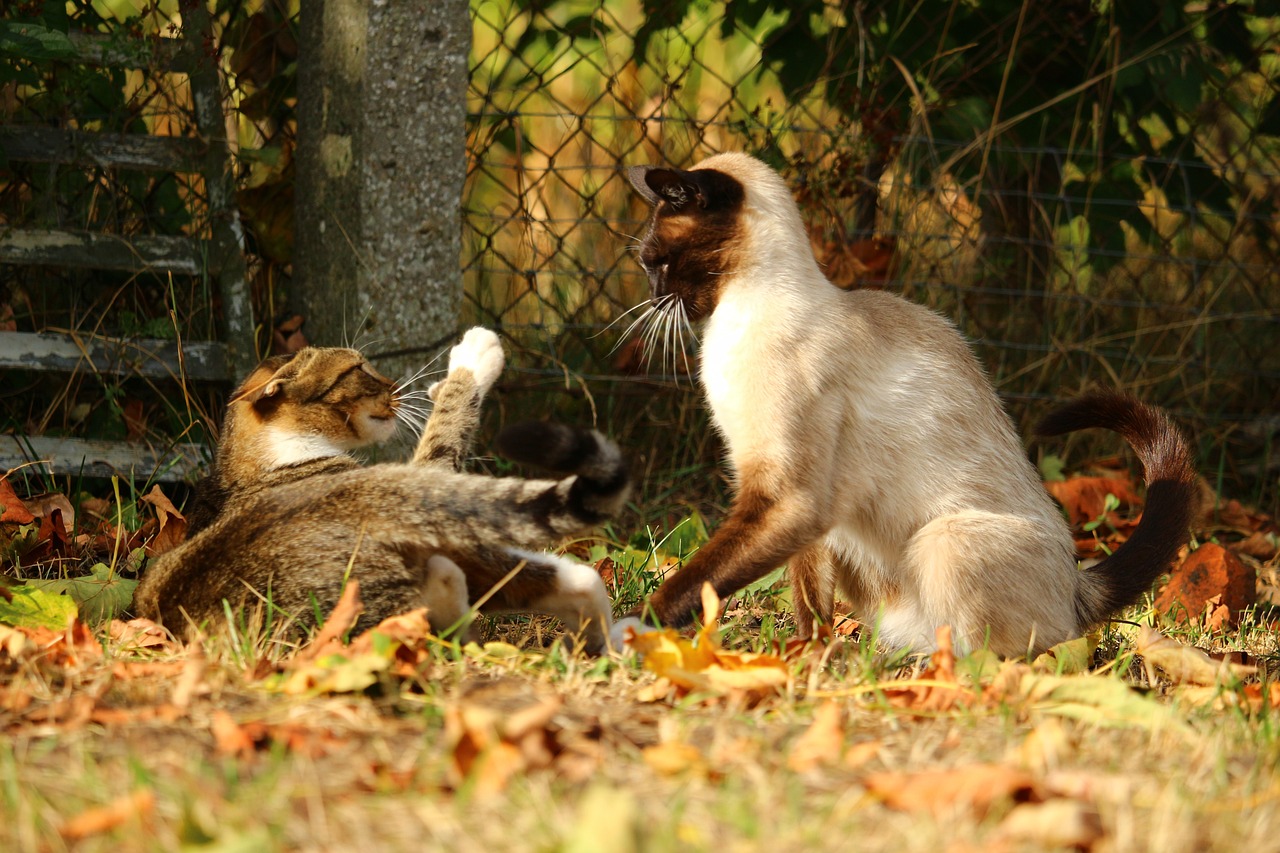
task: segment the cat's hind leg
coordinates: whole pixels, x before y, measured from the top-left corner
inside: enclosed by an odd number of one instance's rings
[[[1059,542],[1045,535],[1046,520],[974,510],[939,516],[916,532],[908,544],[901,569],[914,579],[915,601],[905,602],[900,615],[888,607],[882,624],[883,640],[923,651],[933,646],[937,627],[950,624],[957,649],[970,650],[985,646],[1004,657],[1018,657],[1073,637],[1077,630],[1074,608],[1076,583],[1074,564]]]
[[[803,640],[813,639],[822,625],[830,626],[834,610],[835,576],[834,556],[823,544],[817,543],[801,550],[788,563],[788,573],[792,587],[792,596],[797,622],[797,638]]]
[[[579,638],[587,651],[596,654],[604,652],[609,646],[612,621],[610,600],[603,581],[591,565],[579,563],[565,557],[513,548],[507,550],[508,557],[519,561],[520,570],[503,587],[496,591],[484,611],[514,611],[543,613],[559,618],[569,636]],[[477,589],[478,597],[482,597],[486,591]]]
[[[470,639],[470,625],[472,616],[465,573],[457,564],[447,557],[438,554],[430,557],[427,562],[427,578],[423,590],[423,598],[427,608],[427,615],[433,632],[439,635],[452,629],[459,640],[465,643]]]

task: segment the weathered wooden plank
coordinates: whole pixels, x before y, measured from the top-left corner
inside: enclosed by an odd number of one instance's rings
[[[37,126],[10,125],[0,127],[0,144],[9,160],[16,161],[119,167],[129,169],[175,172],[194,172],[200,170],[206,145],[199,140],[191,138],[90,132]]]
[[[199,381],[230,381],[225,345],[217,342],[184,342],[180,353],[176,341],[138,338],[126,339],[101,336],[40,333],[0,332],[0,368],[45,370],[63,373],[82,372],[105,373],[116,375],[137,375],[159,378],[181,378],[184,368],[188,379]]]
[[[100,233],[34,229],[13,229],[0,234],[0,262],[96,269],[110,269],[137,272],[149,270],[199,275],[210,269],[210,259],[202,241],[184,237],[139,235],[128,238]]]
[[[154,447],[142,444],[66,438],[0,435],[0,472],[27,463],[36,462],[40,468],[52,474],[93,477],[108,477],[116,475],[139,481],[148,480],[171,482],[194,479],[207,453],[203,445],[181,444],[170,447]]]

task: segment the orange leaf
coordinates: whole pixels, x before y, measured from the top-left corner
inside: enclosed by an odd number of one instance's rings
[[[155,795],[151,790],[140,789],[114,801],[106,806],[90,808],[67,820],[59,829],[60,834],[67,840],[76,840],[103,833],[121,826],[133,820],[150,818],[155,806]]]
[[[793,743],[788,758],[788,765],[793,771],[804,772],[814,769],[823,764],[840,761],[844,745],[844,730],[839,707],[834,701],[827,701],[818,708],[813,721],[809,728]]]
[[[294,654],[292,661],[295,665],[313,661],[325,655],[344,650],[341,639],[353,626],[363,611],[363,606],[359,598],[359,581],[352,577],[347,583],[340,598],[322,626],[309,644]]]
[[[0,478],[0,507],[4,510],[0,515],[0,522],[10,522],[20,524],[31,524],[36,518],[17,496],[7,478]]]
[[[1134,490],[1131,481],[1126,477],[1098,477],[1078,476],[1067,480],[1046,482],[1045,487],[1067,512],[1071,524],[1076,525],[1087,523],[1101,517],[1105,508],[1105,499],[1108,494],[1114,495],[1121,503],[1138,508],[1143,502]]]
[[[210,723],[210,730],[214,738],[217,752],[227,755],[240,756],[249,755],[254,752],[254,738],[225,711],[221,710],[215,710]]]
[[[1038,802],[1044,799],[1040,786],[1031,775],[1024,771],[1001,765],[980,764],[948,770],[931,770],[913,773],[899,772],[885,772],[870,774],[865,781],[866,788],[891,808],[911,812],[926,811],[940,816],[948,814],[958,807],[970,808],[978,817],[983,817],[993,804],[1007,800],[1018,802]]]
[[[937,649],[931,657],[929,667],[916,679],[901,683],[887,682],[881,690],[891,704],[911,710],[930,714],[948,711],[959,705],[966,706],[975,701],[975,694],[958,681],[955,672],[955,659],[950,626],[939,626],[936,635]]]

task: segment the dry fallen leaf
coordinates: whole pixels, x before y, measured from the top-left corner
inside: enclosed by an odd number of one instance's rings
[[[363,610],[363,606],[359,598],[359,581],[352,577],[346,584],[339,600],[309,644],[296,652],[293,656],[291,663],[293,667],[312,662],[328,654],[342,653],[345,649],[340,639],[353,627]]]
[[[1027,803],[1016,806],[1001,822],[996,833],[996,840],[1006,839],[1032,845],[1037,849],[1050,849],[1067,848],[1077,850],[1088,850],[1104,836],[1101,820],[1096,809],[1090,804],[1074,800],[1059,798],[1040,803]]]
[[[1150,667],[1159,668],[1174,684],[1211,685],[1227,685],[1256,672],[1256,667],[1215,660],[1202,650],[1176,642],[1150,627],[1144,626],[1139,630],[1135,651],[1142,656],[1148,671],[1149,681],[1156,682]]]
[[[47,493],[24,499],[22,503],[35,517],[44,518],[49,516],[56,510],[60,512],[64,526],[70,530],[75,530],[76,513],[69,499],[61,493]]]
[[[9,522],[19,524],[29,524],[35,521],[35,516],[18,497],[7,478],[0,478],[0,522]]]
[[[251,755],[254,751],[254,742],[252,738],[227,712],[219,709],[214,711],[210,723],[210,731],[214,738],[216,748],[219,753],[231,756],[244,756]]]
[[[563,698],[557,694],[540,693],[527,684],[510,681],[495,681],[478,686],[456,704],[447,709],[445,719],[445,737],[449,747],[455,785],[470,783],[477,794],[494,794],[504,789],[512,777],[518,773],[550,766],[562,748],[550,723],[563,706]]]
[[[152,620],[141,618],[136,618],[126,621],[114,619],[107,626],[108,635],[119,650],[133,650],[168,646],[176,650],[178,645],[167,630]]]
[[[977,699],[977,694],[958,680],[955,669],[956,660],[952,642],[952,632],[950,626],[942,626],[937,629],[936,638],[937,649],[930,658],[930,664],[919,677],[901,682],[887,682],[882,685],[881,691],[891,705],[927,715],[949,711],[958,706],[967,707]]]
[[[104,806],[87,809],[63,823],[59,830],[62,837],[68,840],[76,840],[107,832],[132,821],[149,819],[155,808],[155,795],[151,790],[139,789]]]
[[[140,500],[154,507],[159,529],[146,545],[147,557],[156,557],[176,547],[186,539],[187,521],[156,483],[148,494],[142,496]]]
[[[703,585],[704,626],[693,641],[686,640],[675,631],[667,629],[632,635],[627,644],[644,657],[645,668],[673,684],[680,695],[695,691],[704,692],[713,696],[729,695],[755,701],[784,689],[790,683],[791,675],[785,661],[773,654],[727,651],[720,646],[718,623],[720,602],[710,584]]]
[[[1044,798],[1037,781],[1026,771],[1002,765],[978,764],[949,770],[929,770],[917,772],[881,772],[868,775],[864,781],[868,791],[890,807],[903,811],[925,811],[943,817],[959,807],[971,810],[981,819],[993,804],[1001,801],[1038,802]]]
[[[696,775],[707,775],[708,765],[700,750],[690,744],[678,741],[667,741],[662,743],[647,747],[643,750],[642,755],[645,764],[660,775],[673,776],[685,773],[692,773]]]
[[[824,764],[840,761],[844,745],[844,729],[840,707],[833,701],[828,700],[818,707],[811,725],[792,745],[787,760],[788,767],[796,772],[806,772]]]

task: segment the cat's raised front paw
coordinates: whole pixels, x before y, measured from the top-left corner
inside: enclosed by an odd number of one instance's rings
[[[466,332],[461,341],[450,350],[449,373],[463,367],[471,371],[482,394],[487,393],[502,371],[504,364],[504,353],[498,336],[493,332],[482,327],[474,327]]]

